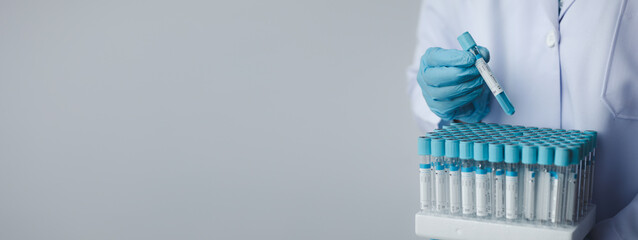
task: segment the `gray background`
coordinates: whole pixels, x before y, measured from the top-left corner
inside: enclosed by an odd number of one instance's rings
[[[418,206],[418,177],[415,144],[418,133],[406,93],[405,70],[412,60],[419,1],[366,1],[0,1],[0,239],[414,239],[413,218]]]

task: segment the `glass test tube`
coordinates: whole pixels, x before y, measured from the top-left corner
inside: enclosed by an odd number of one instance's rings
[[[593,155],[593,142],[591,137],[587,136],[585,136],[588,140],[587,139],[588,149],[586,157],[585,155],[584,177],[585,178],[584,183],[584,193],[584,199],[583,216],[585,216],[590,207],[591,201],[591,187],[592,183],[591,180],[593,179],[591,175],[591,170],[592,166],[591,166]]]
[[[579,157],[582,153],[579,145],[568,145],[571,152],[571,159],[569,167],[568,167],[566,192],[565,205],[565,220],[567,224],[571,225],[575,225],[578,220],[578,216],[577,213],[578,209],[577,202],[577,188],[578,180],[577,165],[579,161]]]
[[[536,194],[537,190],[536,187],[537,165],[536,166],[537,161],[538,147],[533,145],[524,145],[522,149],[522,154],[523,172],[524,177],[523,178],[523,204],[522,208],[523,218],[527,221],[535,221],[535,211]]]
[[[504,148],[503,144],[499,143],[489,143],[489,159],[491,171],[491,190],[492,201],[491,205],[493,210],[493,218],[498,219],[505,217],[505,166],[503,162]]]
[[[418,142],[418,153],[421,159],[419,167],[420,189],[420,195],[421,211],[432,211],[432,196],[433,192],[432,187],[432,173],[430,160],[431,148],[431,139],[428,137],[419,137]]]
[[[588,203],[591,204],[593,199],[594,177],[595,164],[596,154],[596,150],[597,132],[592,130],[586,130],[588,131],[584,131],[584,133],[590,136],[591,142],[591,152],[590,163],[588,172],[589,180],[589,186],[587,198],[588,198]],[[588,206],[585,208],[589,209]]]
[[[588,178],[586,168],[586,163],[588,159],[590,150],[590,144],[587,138],[580,138],[580,137],[576,139],[576,142],[580,144],[583,149],[582,154],[580,157],[578,168],[579,177],[578,194],[578,219],[582,218],[585,214],[587,205],[586,196],[587,192],[586,189],[588,185],[586,183]]]
[[[567,167],[569,166],[571,159],[569,148],[562,146],[555,146],[555,152],[554,165],[551,174],[550,203],[550,221],[554,226],[562,224],[564,220],[565,206],[564,200],[566,195],[566,183]]]
[[[434,185],[435,211],[438,213],[447,214],[449,205],[448,198],[448,186],[447,182],[448,178],[448,174],[445,162],[444,152],[445,152],[445,139],[435,139],[437,138],[431,140],[431,155],[434,166]]]
[[[455,215],[460,215],[461,211],[461,205],[462,201],[461,196],[461,163],[459,159],[459,140],[453,139],[445,139],[445,160],[448,165],[449,173],[449,178],[448,182],[449,186],[449,204],[450,214]]]
[[[505,158],[504,160],[506,165],[505,184],[505,216],[508,221],[518,221],[520,218],[520,213],[521,211],[519,207],[521,202],[522,183],[519,179],[520,173],[520,168],[521,148],[516,144],[505,145]]]
[[[491,171],[489,167],[488,158],[488,144],[485,142],[474,142],[473,146],[475,165],[475,173],[476,213],[477,217],[482,218],[489,218],[491,215],[491,200],[490,177]]]
[[[487,85],[506,114],[510,115],[514,115],[515,109],[509,99],[500,85],[493,75],[491,70],[483,58],[478,49],[477,45],[472,37],[469,32],[465,32],[457,38],[460,44],[465,51],[468,51],[474,55],[476,59],[475,65],[483,79],[486,84]]]
[[[475,190],[475,176],[474,169],[473,150],[473,145],[472,141],[468,140],[462,140],[459,144],[459,156],[462,164],[461,169],[461,184],[462,212],[463,216],[467,217],[471,217],[476,215],[475,199],[476,199]]]
[[[538,149],[538,166],[539,164],[538,175],[536,201],[536,218],[539,223],[543,224],[547,224],[549,220],[550,202],[550,176],[551,168],[553,163],[554,155],[554,150],[552,146],[548,145],[540,145]]]
[[[585,212],[585,196],[584,198],[585,190],[584,192],[585,184],[585,174],[584,169],[588,146],[587,141],[583,139],[575,138],[570,143],[579,145],[580,147],[578,163],[576,166],[576,170],[578,177],[576,202],[576,213],[577,219],[581,219]]]

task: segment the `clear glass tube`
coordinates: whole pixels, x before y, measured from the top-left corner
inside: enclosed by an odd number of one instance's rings
[[[450,157],[446,157],[446,161],[448,162],[449,176],[449,181],[448,179],[449,187],[449,195],[450,213],[453,215],[459,215],[461,212],[462,199],[461,198],[461,163],[459,158]]]
[[[589,142],[589,149],[590,155],[587,176],[588,174],[588,194],[586,195],[588,204],[585,207],[588,211],[593,199],[594,181],[595,160],[596,158],[596,147],[597,131],[588,130],[583,132],[588,136]]]
[[[448,173],[445,162],[445,158],[442,156],[434,156],[434,164],[435,170],[434,175],[435,207],[436,212],[444,214],[447,214],[449,210],[448,189],[449,191],[447,180],[448,182]]]
[[[565,220],[567,224],[574,225],[578,221],[577,214],[577,186],[578,182],[577,165],[575,164],[571,164],[568,169],[568,173],[566,177],[567,184],[566,188],[565,211]]]
[[[546,224],[549,220],[550,195],[550,165],[539,165],[537,184],[538,184],[537,188],[536,201],[536,220],[542,224]]]
[[[499,219],[505,217],[505,166],[503,162],[491,162],[491,174],[492,178],[491,183],[492,202],[493,216],[495,219]]]
[[[580,160],[580,162],[578,165],[578,207],[577,205],[578,210],[577,215],[578,213],[578,219],[581,219],[585,214],[585,179],[587,174],[585,172],[585,162],[587,159],[587,153],[585,148],[585,151],[583,155]]]
[[[474,161],[471,159],[462,159],[461,176],[461,185],[462,209],[462,214],[467,217],[471,217],[476,215],[476,209],[475,204],[476,200],[475,189],[475,182]]]
[[[518,221],[520,216],[520,212],[521,212],[519,208],[521,200],[520,188],[521,184],[519,179],[521,175],[520,172],[520,164],[516,163],[506,163],[505,184],[505,216],[507,220],[512,221]]]
[[[590,174],[591,156],[591,152],[589,152],[586,157],[584,163],[583,170],[584,176],[584,183],[583,204],[583,217],[586,213],[586,212],[589,208],[590,183],[591,178]]]
[[[487,161],[476,161],[475,169],[476,203],[476,213],[477,217],[482,218],[486,218],[491,216],[491,200],[490,177],[491,173]]]
[[[420,195],[421,211],[432,211],[432,196],[433,192],[432,187],[432,170],[430,160],[430,155],[422,155],[420,165],[419,171],[420,183]]]
[[[592,174],[593,170],[593,166],[594,152],[592,149],[589,153],[588,158],[585,165],[586,165],[586,178],[587,176],[586,183],[585,205],[585,211],[589,210],[592,199],[593,193],[593,176]]]
[[[582,202],[581,215],[584,216],[589,208],[590,182],[591,178],[590,173],[591,155],[591,151],[589,151],[584,157],[583,165],[582,169],[583,175],[583,196]]]
[[[515,111],[513,106],[504,92],[502,88],[493,76],[492,72],[480,53],[476,44],[474,40],[471,35],[467,31],[457,38],[463,49],[472,53],[476,57],[476,61],[475,65],[484,80],[502,108],[508,115],[512,115]]]
[[[550,222],[554,225],[558,225],[563,223],[564,215],[564,201],[563,201],[566,192],[565,190],[565,186],[566,167],[562,166],[552,166],[552,170],[550,173],[550,205],[549,218]]]
[[[430,201],[431,199],[430,208],[434,213],[436,210],[436,198],[435,179],[435,171],[434,156],[431,156],[430,154],[430,174],[431,178],[430,183],[431,196]]]
[[[535,221],[535,209],[537,186],[536,187],[537,167],[535,164],[523,164],[524,171],[523,198],[523,218],[528,221]]]
[[[594,179],[596,155],[596,151],[595,144],[597,143],[593,142],[594,145],[591,152],[592,153],[591,158],[590,175],[589,173],[590,179],[590,186],[589,193],[590,193],[588,197],[589,199],[589,203],[592,203],[593,199],[594,183]]]

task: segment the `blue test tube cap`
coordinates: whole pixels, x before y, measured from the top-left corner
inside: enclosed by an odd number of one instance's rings
[[[592,130],[588,130],[584,131],[584,133],[585,134],[591,137],[592,141],[591,146],[593,148],[595,148],[597,139],[597,132]]]
[[[458,158],[459,156],[459,140],[455,139],[446,139],[445,142],[445,156],[447,157],[454,158]]]
[[[430,155],[431,151],[431,138],[426,136],[422,136],[418,138],[418,155]]]
[[[581,150],[581,154],[580,158],[588,153],[589,149],[588,148],[588,142],[587,140],[579,139],[574,139],[569,142],[572,143],[580,145]]]
[[[543,165],[552,165],[554,161],[554,147],[550,145],[540,145],[538,149],[538,164]]]
[[[440,157],[445,155],[445,140],[441,138],[435,138],[431,139],[431,155],[435,157]]]
[[[477,45],[472,37],[469,32],[464,32],[464,33],[460,35],[457,39],[459,42],[462,48],[466,51],[476,46]]]
[[[538,159],[538,147],[534,145],[524,145],[522,148],[522,163],[527,164],[536,164]]]
[[[459,155],[460,159],[472,159],[473,157],[473,144],[472,140],[461,140],[459,143]]]
[[[488,150],[488,146],[487,142],[481,141],[477,142],[474,142],[473,145],[474,160],[479,161],[484,161],[488,160],[489,153]]]
[[[507,163],[519,163],[521,159],[520,160],[521,154],[521,150],[518,144],[508,144],[506,145],[505,146],[505,157],[504,161]]]
[[[564,167],[569,165],[571,160],[572,160],[570,154],[571,152],[569,148],[562,146],[559,146],[555,147],[555,159],[554,163],[556,166],[560,166]]]
[[[579,163],[579,160],[582,155],[580,145],[576,144],[571,144],[571,142],[568,146],[571,152],[571,157],[570,164],[574,165]]]
[[[493,163],[503,162],[504,149],[504,145],[500,143],[490,143],[489,146],[489,162],[495,162]]]

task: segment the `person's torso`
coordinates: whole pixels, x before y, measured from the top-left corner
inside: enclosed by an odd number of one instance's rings
[[[449,13],[449,45],[444,47],[459,49],[458,43],[452,40],[466,30],[473,35],[478,44],[487,47],[491,54],[490,66],[517,110],[513,116],[507,116],[493,98],[490,114],[482,121],[533,126],[584,130],[591,129],[599,131],[598,154],[594,202],[599,204],[598,219],[607,218],[612,216],[632,200],[638,192],[638,180],[634,176],[638,171],[638,7],[637,1],[617,0],[605,1],[585,0],[565,1],[560,17],[557,0],[529,1],[456,1],[455,13]]]

